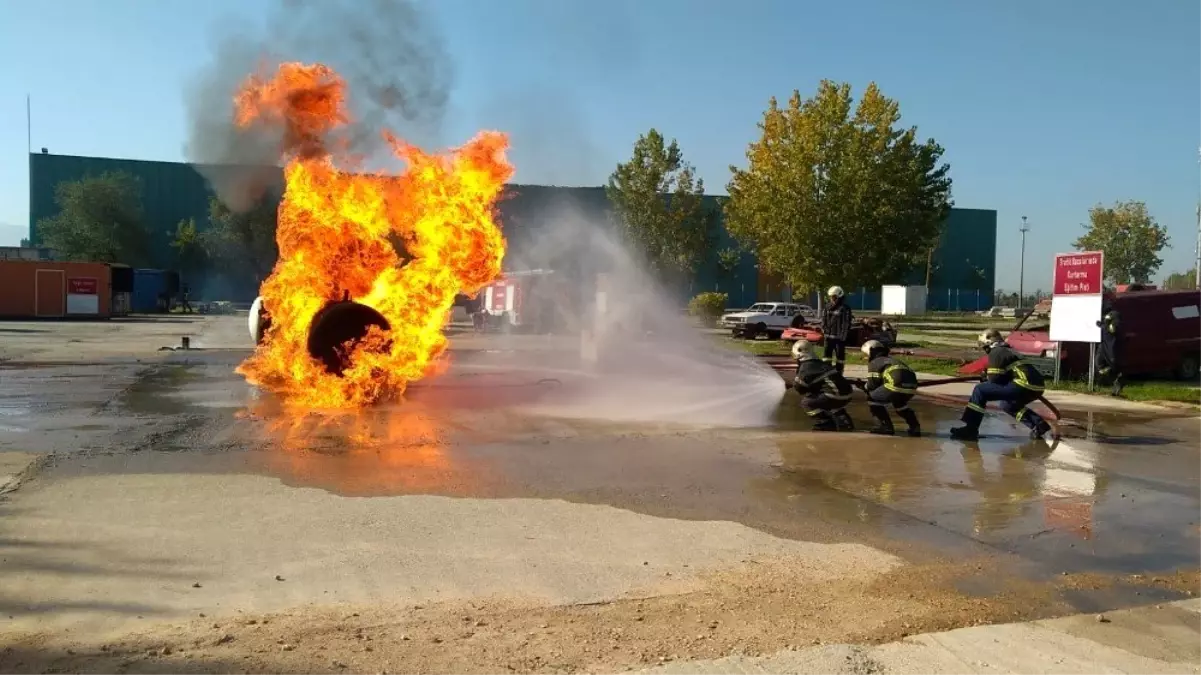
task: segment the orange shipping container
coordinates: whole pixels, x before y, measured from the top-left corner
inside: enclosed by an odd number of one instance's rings
[[[110,314],[111,292],[111,269],[106,263],[65,262],[5,260],[0,262],[0,318],[60,318],[79,317],[108,318]]]

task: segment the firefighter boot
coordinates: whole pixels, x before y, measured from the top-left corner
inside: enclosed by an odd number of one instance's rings
[[[1024,408],[1016,414],[1017,420],[1027,427],[1030,431],[1030,437],[1035,440],[1042,439],[1045,434],[1051,431],[1050,425],[1036,412],[1028,408]]]
[[[831,412],[838,431],[854,431],[854,424],[852,419],[844,408],[840,408]]]
[[[908,427],[907,434],[911,437],[921,437],[921,432],[920,425],[916,413],[911,409],[906,407],[897,411],[900,416],[906,423]]]
[[[1111,392],[1111,396],[1117,397],[1121,396],[1121,394],[1123,387],[1122,376],[1119,372],[1114,378]]]
[[[949,435],[954,439],[969,441],[977,440],[979,436],[979,427],[983,419],[983,413],[976,404],[970,403],[965,408],[961,418],[963,426],[952,428]]]
[[[873,404],[869,406],[869,410],[872,415],[877,421],[876,426],[869,430],[869,433],[880,435],[894,435],[895,431],[888,410],[882,405],[877,405]]]
[[[837,427],[834,418],[826,411],[813,411],[820,413],[812,416],[814,423],[812,429],[814,431],[836,431]]]

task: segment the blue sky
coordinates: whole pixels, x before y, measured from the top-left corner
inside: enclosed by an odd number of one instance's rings
[[[724,191],[730,163],[740,164],[769,96],[784,98],[795,88],[808,95],[822,77],[851,82],[857,92],[872,79],[901,104],[904,121],[943,144],[952,167],[956,205],[998,210],[998,285],[1016,288],[1020,216],[1029,216],[1026,288],[1048,287],[1052,253],[1069,249],[1092,205],[1122,199],[1142,199],[1173,237],[1161,273],[1191,268],[1196,237],[1195,209],[1201,188],[1201,4],[1193,0],[1016,0],[1005,2],[850,0],[842,3],[690,0],[611,0],[601,3],[566,0],[431,0],[427,4],[453,64],[452,96],[439,139],[455,145],[483,126],[511,131],[519,182],[600,185],[640,133],[654,126],[675,139],[713,191]],[[209,61],[220,21],[260,23],[275,0],[186,2],[179,0],[5,1],[0,32],[0,61],[6,64],[0,107],[0,244],[15,244],[27,229],[26,93],[32,97],[32,145],[55,153],[180,160],[187,129],[184,88]]]

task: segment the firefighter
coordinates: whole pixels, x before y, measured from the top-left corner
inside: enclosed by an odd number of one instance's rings
[[[917,391],[918,380],[915,372],[904,363],[890,356],[890,349],[882,342],[872,339],[864,343],[861,348],[868,360],[868,375],[863,387],[868,396],[869,410],[878,423],[869,433],[884,435],[894,435],[894,429],[888,408],[889,404],[907,424],[909,437],[917,437],[921,435],[919,422],[915,413],[908,405]]]
[[[1044,378],[1033,366],[1023,360],[1020,354],[1007,345],[997,329],[990,329],[979,337],[979,344],[988,356],[987,369],[980,383],[975,386],[962,415],[963,426],[953,428],[950,433],[952,438],[976,441],[987,403],[991,401],[998,401],[1004,411],[1014,417],[1029,429],[1031,438],[1040,439],[1051,430],[1049,424],[1036,412],[1026,406],[1041,397],[1044,389]]]
[[[1102,382],[1110,383],[1112,387],[1111,396],[1120,396],[1122,389],[1122,374],[1120,369],[1121,351],[1120,319],[1117,311],[1109,307],[1105,311],[1102,319],[1096,322],[1097,326],[1101,327],[1101,340],[1096,356],[1095,370]]]
[[[807,340],[802,339],[795,342],[791,352],[798,365],[792,386],[802,397],[802,405],[813,420],[815,431],[853,431],[853,422],[845,409],[853,395],[852,386],[834,366],[818,358]]]
[[[852,322],[852,316],[850,308],[846,306],[844,299],[845,294],[842,288],[838,286],[831,286],[827,292],[828,300],[827,304],[823,311],[822,321],[823,343],[823,360],[836,368],[839,373],[843,372],[845,365],[846,345]]]

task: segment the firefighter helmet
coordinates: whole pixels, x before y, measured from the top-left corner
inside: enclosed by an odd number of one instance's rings
[[[869,360],[881,356],[886,355],[889,351],[887,347],[883,342],[873,339],[869,339],[862,344],[861,351]]]
[[[793,345],[791,352],[794,359],[798,362],[813,360],[818,358],[810,342],[804,339],[798,339]]]
[[[987,353],[1000,344],[1005,342],[1000,332],[996,329],[988,329],[978,337],[978,345]]]
[[[844,290],[839,286],[831,286],[827,292],[827,296],[833,298],[840,298],[844,296]]]

